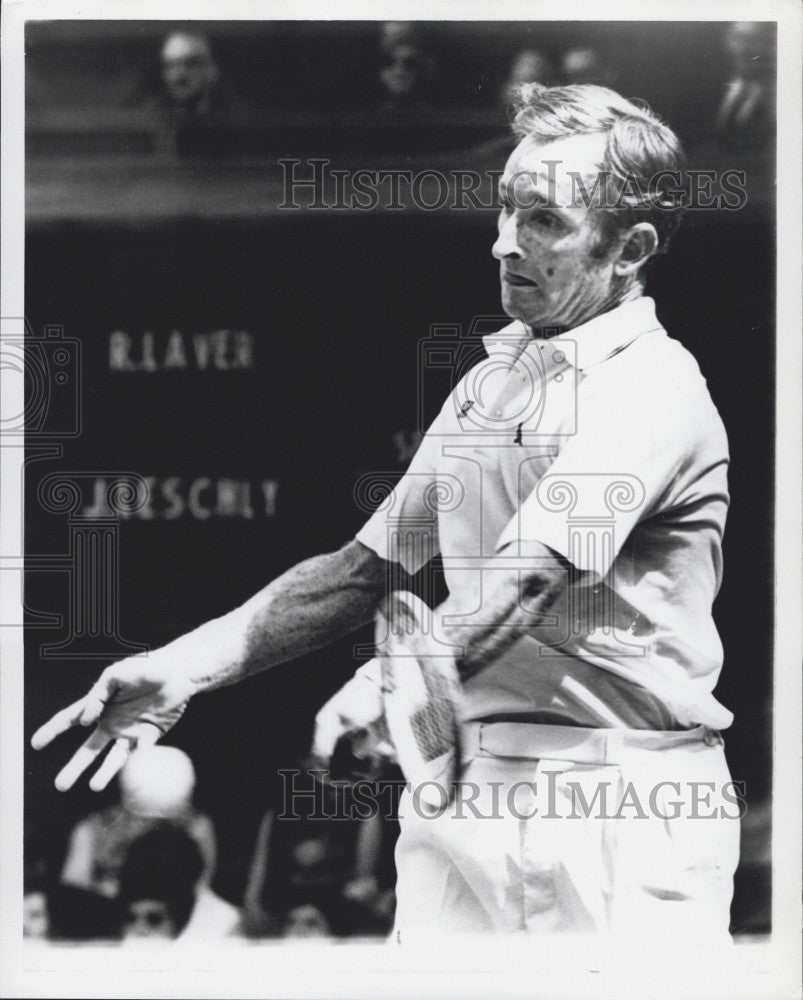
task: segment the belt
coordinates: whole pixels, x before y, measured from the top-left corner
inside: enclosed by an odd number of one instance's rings
[[[634,761],[654,759],[657,753],[670,750],[703,751],[712,747],[722,746],[724,742],[720,733],[705,726],[687,730],[662,731],[623,729],[597,729],[516,722],[475,722],[463,724],[464,748],[467,756],[491,756],[524,759],[538,759],[560,760],[584,764],[620,764]]]

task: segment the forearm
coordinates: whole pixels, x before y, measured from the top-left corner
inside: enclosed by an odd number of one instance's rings
[[[184,662],[198,690],[210,690],[237,682],[257,672],[315,650],[351,632],[372,619],[386,586],[386,564],[370,550],[356,541],[338,551],[314,557],[291,568],[240,607],[221,618],[209,622],[171,644],[173,654]]]
[[[520,639],[524,630],[536,625],[569,582],[570,564],[540,543],[521,543],[516,561],[522,566],[494,574],[492,586],[475,601],[480,610],[470,620],[448,625],[448,616],[459,613],[451,597],[438,608],[444,622],[443,639],[458,648],[457,661],[462,678],[467,679],[498,658]],[[506,556],[504,549],[500,556]]]

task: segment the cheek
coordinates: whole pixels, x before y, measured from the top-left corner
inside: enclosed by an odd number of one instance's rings
[[[541,264],[542,272],[551,280],[552,284],[562,287],[571,286],[576,282],[581,272],[572,256],[566,257],[559,254],[545,254]]]
[[[551,262],[559,276],[568,282],[587,281],[593,277],[592,272],[596,271],[595,263],[590,257],[583,247],[572,247],[566,254],[562,255],[560,260]]]
[[[571,242],[568,238],[548,235],[533,236],[528,242],[527,250],[543,274],[549,276],[565,274],[570,273],[575,255]]]

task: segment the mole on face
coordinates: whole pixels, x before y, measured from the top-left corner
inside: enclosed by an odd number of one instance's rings
[[[554,268],[550,267],[547,267],[547,275],[550,277],[554,275]]]

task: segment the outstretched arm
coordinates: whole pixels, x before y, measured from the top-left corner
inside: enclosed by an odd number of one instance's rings
[[[336,552],[313,557],[291,568],[233,612],[206,624],[171,644],[178,655],[187,660],[191,678],[197,689],[204,691],[235,683],[252,674],[311,652],[353,631],[372,619],[390,577],[389,565],[361,542],[353,541]]]
[[[239,608],[196,629],[143,658],[128,658],[108,667],[85,696],[58,713],[35,733],[31,742],[37,750],[74,725],[96,728],[58,775],[55,783],[60,790],[67,790],[113,741],[112,749],[90,782],[92,789],[101,790],[124,763],[133,747],[152,744],[178,721],[193,694],[235,683],[255,673],[309,652],[343,636],[370,620],[390,578],[388,564],[360,542],[354,541],[338,551],[307,560],[287,571]]]

